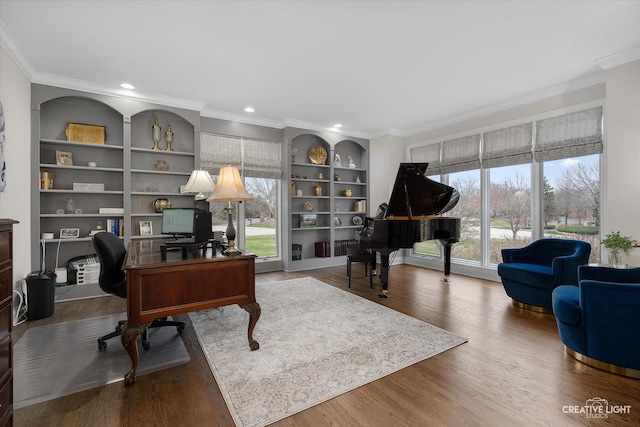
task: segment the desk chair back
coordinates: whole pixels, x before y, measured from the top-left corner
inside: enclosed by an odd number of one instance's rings
[[[118,296],[123,298],[127,298],[126,275],[122,268],[124,264],[126,253],[126,249],[124,243],[118,236],[108,232],[103,232],[93,235],[93,244],[99,259],[100,263],[99,286],[104,292]]]

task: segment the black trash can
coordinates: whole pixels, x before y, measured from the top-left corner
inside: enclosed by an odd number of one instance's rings
[[[27,320],[35,320],[45,318],[51,316],[54,312],[55,287],[56,275],[53,271],[43,270],[45,271],[35,271],[28,274],[26,278],[27,290],[27,294],[26,298],[27,304]]]

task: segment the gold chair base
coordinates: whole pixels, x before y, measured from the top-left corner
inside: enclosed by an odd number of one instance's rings
[[[640,370],[622,367],[617,365],[610,364],[599,360],[588,357],[571,349],[564,345],[565,352],[577,360],[587,365],[607,372],[616,374],[636,379],[640,379]]]
[[[549,314],[553,314],[553,310],[549,308],[538,306],[526,304],[519,301],[515,300],[512,299],[513,304],[518,307],[527,310],[539,313]]]

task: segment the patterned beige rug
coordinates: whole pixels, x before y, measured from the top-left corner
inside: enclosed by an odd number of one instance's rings
[[[466,342],[464,339],[421,321],[309,277],[256,285],[256,297],[263,311],[254,332],[254,337],[260,344],[260,350],[249,351],[247,336],[248,314],[236,305],[190,314],[194,329],[237,426],[264,426],[313,406]]]

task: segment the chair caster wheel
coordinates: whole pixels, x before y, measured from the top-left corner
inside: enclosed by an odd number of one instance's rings
[[[98,342],[98,347],[99,351],[103,351],[106,350],[107,346],[107,343],[105,342]]]
[[[181,335],[185,328],[184,326],[178,326],[177,329],[177,333]]]
[[[143,342],[142,344],[143,348],[145,351],[149,351],[150,347],[150,343],[148,342]]]

